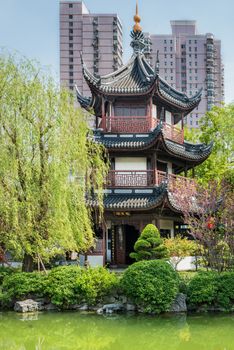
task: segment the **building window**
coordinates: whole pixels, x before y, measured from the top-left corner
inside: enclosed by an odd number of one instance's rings
[[[197,73],[197,71],[199,70],[195,69],[195,73]]]
[[[167,67],[165,70],[165,73],[167,73]]]
[[[190,84],[190,89],[192,89],[192,84]]]
[[[164,44],[168,43],[166,42],[168,41],[164,40]]]
[[[73,8],[73,4],[71,3],[69,3],[69,8]]]
[[[171,66],[173,66],[173,62],[172,61],[170,62]]]
[[[74,80],[73,82],[73,79],[69,79],[69,84],[73,84]]]
[[[73,72],[69,72],[69,76],[72,77],[73,77]]]
[[[172,49],[174,48],[170,47],[170,51],[174,50]]]
[[[165,80],[167,80],[167,76],[165,76]]]
[[[69,40],[72,41],[73,40],[73,36],[69,36]]]
[[[172,72],[170,73],[173,73],[173,69],[169,70]]]
[[[197,44],[197,40],[194,40],[194,43]]]
[[[164,47],[164,51],[166,52],[167,51],[167,47]]]
[[[196,82],[198,79],[198,77],[196,75],[195,78]]]
[[[170,40],[170,44],[174,43],[172,42],[174,41]]]
[[[197,66],[197,62],[195,60],[195,66]]]
[[[73,50],[69,50],[69,55],[73,55]]]
[[[189,58],[193,57],[191,56],[193,55],[189,54]]]
[[[197,54],[195,54],[195,59],[197,59]]]
[[[164,65],[167,66],[167,62],[165,60]]]
[[[173,76],[171,76],[171,82],[173,80]]]
[[[181,49],[184,49],[185,47],[185,45],[181,45]]]
[[[191,40],[189,40],[189,44],[191,44]]]
[[[192,64],[191,60],[189,63],[189,66],[193,65]]]
[[[192,127],[193,123],[192,120],[190,120],[190,124]]]
[[[73,48],[73,44],[71,43],[69,43],[69,48]]]
[[[73,27],[73,22],[69,22],[69,27]]]
[[[69,19],[73,19],[73,15],[69,15]]]
[[[72,63],[73,63],[73,58],[69,58],[69,62]]]
[[[195,47],[195,52],[197,52],[197,47]]]
[[[167,58],[167,54],[164,55],[165,59]]]
[[[192,73],[192,69],[189,69],[189,73]]]
[[[69,29],[69,34],[73,34],[73,29]]]
[[[69,65],[69,69],[72,70],[73,70],[73,65]]]
[[[170,57],[173,58],[173,55],[171,53]]]
[[[191,47],[190,45],[189,50],[191,53]]]

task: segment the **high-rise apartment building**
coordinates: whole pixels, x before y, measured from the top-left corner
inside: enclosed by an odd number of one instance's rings
[[[219,105],[224,99],[224,75],[221,54],[221,44],[220,40],[215,39],[213,34],[208,33],[203,35],[197,33],[196,21],[171,21],[172,34],[166,35],[160,35],[146,34],[151,42],[151,52],[149,56],[150,62],[153,66],[155,64],[158,50],[159,52],[159,60],[160,64],[159,73],[171,86],[185,93],[189,96],[193,95],[203,87],[202,99],[199,105],[187,118],[187,124],[191,127],[197,127],[199,118],[214,105]]]
[[[61,84],[73,90],[75,83],[83,95],[90,95],[90,91],[86,83],[83,78],[81,60],[81,52],[88,69],[97,76],[107,74],[119,68],[122,63],[122,25],[117,14],[91,14],[82,1],[72,0],[68,1],[60,1],[60,80]]]

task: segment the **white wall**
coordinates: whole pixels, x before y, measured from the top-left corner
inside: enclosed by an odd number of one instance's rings
[[[115,160],[115,170],[147,170],[147,158],[145,157],[116,157]]]
[[[153,118],[157,118],[157,109],[156,105],[153,104],[152,107],[152,114]]]
[[[165,113],[165,119],[166,123],[171,125],[172,121],[172,119],[171,121],[172,117],[171,112],[170,112],[166,110]]]

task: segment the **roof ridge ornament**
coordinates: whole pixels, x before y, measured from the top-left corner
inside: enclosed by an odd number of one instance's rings
[[[133,28],[133,31],[136,32],[142,32],[142,29],[139,23],[140,23],[141,19],[138,13],[138,0],[136,2],[136,13],[133,18],[135,22],[135,24]]]
[[[151,44],[151,42],[149,38],[146,38],[139,23],[140,23],[141,19],[138,13],[138,1],[136,1],[136,13],[133,18],[135,22],[135,24],[130,34],[131,38],[132,38],[131,45],[133,49],[134,53],[138,54],[139,53],[145,53],[149,48]]]

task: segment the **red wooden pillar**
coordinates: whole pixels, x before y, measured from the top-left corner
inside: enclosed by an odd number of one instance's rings
[[[105,107],[105,102],[103,96],[102,98],[102,127],[105,132],[106,130],[106,122]]]
[[[150,124],[150,129],[153,129],[154,125],[153,124],[153,120],[152,105],[152,95],[150,98],[149,110],[150,108],[149,112]]]

